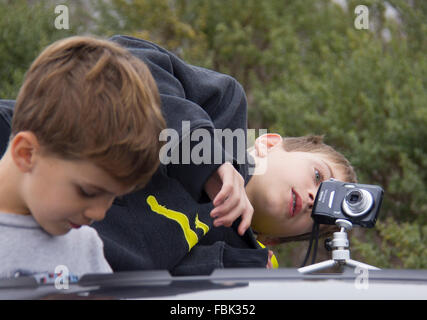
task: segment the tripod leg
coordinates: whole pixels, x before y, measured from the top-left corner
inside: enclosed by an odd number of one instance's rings
[[[344,261],[346,264],[355,268],[357,267],[370,270],[382,270],[378,268],[361,262],[350,259],[348,259]]]
[[[332,260],[329,260],[321,262],[315,264],[300,268],[298,270],[300,273],[305,274],[313,272],[322,270],[327,268],[332,267],[336,264],[336,261]]]

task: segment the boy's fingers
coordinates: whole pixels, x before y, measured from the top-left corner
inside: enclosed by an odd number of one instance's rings
[[[233,186],[231,183],[225,182],[224,182],[222,187],[221,188],[221,189],[215,198],[213,202],[214,206],[216,207],[223,203],[231,194],[233,190]]]
[[[271,269],[273,268],[273,264],[271,260],[273,255],[273,251],[269,250],[268,251],[268,262],[266,266],[267,269]]]
[[[223,183],[221,189],[218,193],[213,202],[214,206],[216,207],[222,204],[226,199],[230,197],[241,189],[245,190],[244,189],[244,181],[240,174],[231,166],[227,166],[227,172],[222,175]]]
[[[241,200],[237,199],[238,200],[237,205],[236,205],[232,208],[226,211],[224,210],[221,211],[221,216],[218,217],[219,213],[214,211],[215,214],[217,218],[215,219],[214,224],[215,226],[219,226],[223,225],[227,227],[231,226],[234,220],[242,214],[242,209],[243,208],[239,207],[240,201]],[[228,202],[231,199],[227,199]]]
[[[239,205],[240,200],[236,195],[229,197],[220,205],[212,210],[211,215],[211,217],[220,217],[225,215],[232,211],[233,209]]]
[[[235,208],[231,210],[225,215],[219,218],[214,221],[214,225],[217,226],[223,225],[227,227],[231,226],[234,221],[240,216],[242,216],[242,221],[239,226],[238,230],[239,234],[243,235],[244,233],[250,225],[251,219],[252,219],[253,209],[252,207],[246,198],[240,198],[238,203]]]
[[[227,227],[231,226],[235,219],[237,219],[242,213],[241,208],[238,206],[236,206],[236,207],[229,211],[222,211],[225,213],[220,216],[215,218],[214,224],[215,226],[219,226],[223,225]]]
[[[242,220],[238,228],[238,231],[239,235],[243,236],[246,231],[250,226],[254,210],[252,206],[248,200],[248,205],[245,211],[242,215]]]
[[[244,188],[244,179],[234,168],[231,164],[223,164],[218,171],[218,175],[222,182],[222,187],[214,199],[212,204],[216,207],[209,213],[214,220],[214,226],[219,226],[223,225],[227,227],[231,226],[234,221],[240,216],[242,216],[242,221],[239,226],[238,230],[239,234],[243,235],[249,227],[252,217],[253,209],[246,195]]]
[[[214,206],[217,206],[224,202],[227,197],[229,197],[236,185],[235,176],[237,172],[232,165],[228,162],[221,165],[217,172],[218,176],[222,183],[222,187],[215,198],[213,202]]]

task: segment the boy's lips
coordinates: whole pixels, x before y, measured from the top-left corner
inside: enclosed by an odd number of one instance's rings
[[[291,191],[291,195],[289,207],[289,212],[291,217],[293,217],[299,213],[301,211],[302,207],[302,200],[298,193],[292,188]]]
[[[77,229],[81,227],[82,225],[71,223],[73,222],[69,222],[71,227],[72,228]]]
[[[75,221],[68,220],[68,223],[71,228],[77,229],[81,227],[86,225],[88,226],[92,224],[93,222],[94,221],[86,218],[82,218],[80,219],[72,219]]]

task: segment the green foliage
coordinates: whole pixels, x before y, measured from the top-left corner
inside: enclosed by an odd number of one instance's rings
[[[360,183],[380,184],[386,191],[377,229],[360,232],[361,240],[351,238],[352,248],[359,259],[368,263],[385,267],[426,268],[427,184],[427,36],[427,2],[419,0],[367,0],[362,3],[369,7],[370,30],[356,30],[354,26],[354,9],[361,1],[348,0],[345,8],[330,0],[214,0],[127,0],[93,1],[90,8],[81,1],[65,1],[72,13],[70,20],[72,31],[56,30],[53,26],[55,1],[0,1],[0,97],[14,98],[24,73],[31,61],[46,44],[71,34],[92,33],[104,36],[121,33],[149,39],[173,51],[189,62],[230,74],[242,83],[246,91],[249,104],[249,128],[267,128],[285,135],[325,134],[326,142],[334,146],[349,158],[357,171]],[[298,253],[299,244],[283,245],[278,258],[287,267]],[[397,19],[385,17],[389,5],[396,10]],[[385,31],[390,35],[384,38]]]
[[[426,241],[427,229],[427,225],[420,225],[416,223],[399,223],[392,218],[389,218],[382,222],[377,223],[377,234],[369,233],[365,234],[366,239],[362,241],[356,238],[351,239],[356,249],[354,252],[356,255],[361,257],[370,263],[381,268],[403,268],[416,269],[427,268],[427,248],[425,245]]]
[[[54,8],[58,3],[54,1],[1,0],[0,0],[0,98],[15,99],[26,71],[32,62],[44,47],[56,40],[75,34],[77,34],[81,31],[79,22],[82,16],[80,13],[80,8],[76,7],[81,1],[70,2],[75,6],[70,6],[70,30],[57,30],[54,25],[54,21],[58,14],[55,14]],[[61,4],[67,4],[67,1],[62,1]]]
[[[98,34],[110,36],[116,34],[124,34],[152,41],[173,51],[180,54],[187,53],[187,58],[192,59],[203,56],[206,52],[204,45],[204,41],[203,34],[198,31],[183,17],[189,13],[187,7],[191,2],[187,1],[151,0],[136,0],[132,1],[120,0],[112,0],[108,2],[102,0],[94,1],[96,9],[100,14],[95,30]]]

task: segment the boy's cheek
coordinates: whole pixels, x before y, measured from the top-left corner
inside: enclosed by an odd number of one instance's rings
[[[67,208],[62,205],[60,206],[52,205],[52,202],[45,203],[44,201],[40,201],[32,204],[34,205],[30,209],[31,213],[39,225],[48,233],[55,236],[66,234],[67,232],[71,230],[70,220],[72,220],[72,217],[77,216],[70,208]]]
[[[67,227],[67,226],[65,223],[61,224],[56,223],[58,224],[53,224],[42,226],[43,229],[48,233],[53,236],[59,236],[63,235],[67,233],[71,230],[71,227]]]
[[[62,235],[68,232],[69,230],[66,226],[66,222],[61,222],[50,219],[50,218],[51,217],[44,212],[42,213],[35,211],[32,214],[34,218],[43,230],[49,234],[55,236]]]

